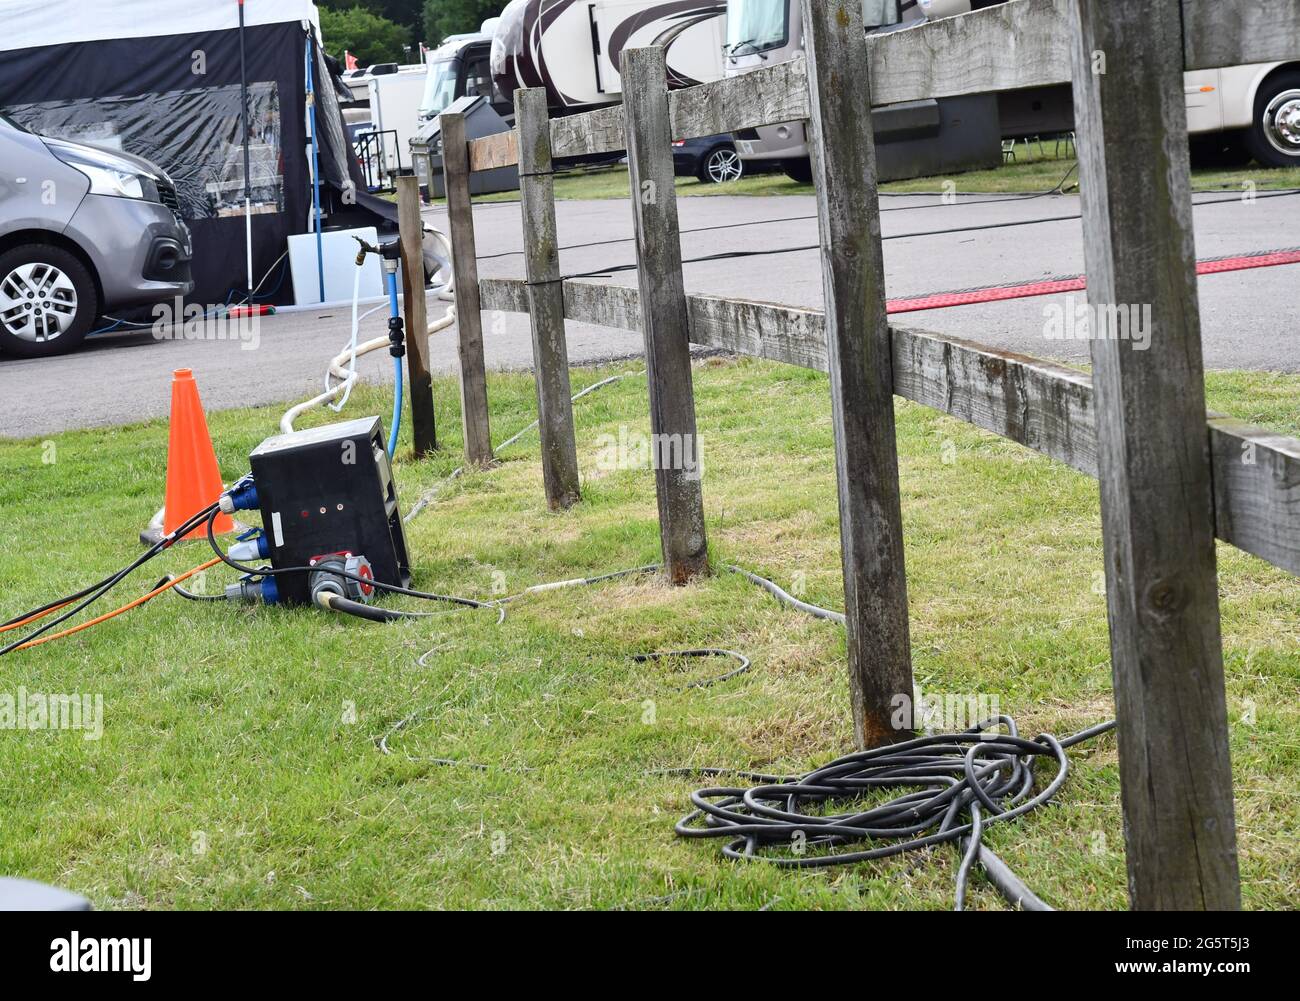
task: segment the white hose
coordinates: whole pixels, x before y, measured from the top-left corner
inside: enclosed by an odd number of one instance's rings
[[[360,322],[387,306],[387,302],[357,316],[362,267],[358,267],[354,287],[352,333],[348,345],[328,363],[324,392],[289,409],[281,418],[280,429],[282,433],[294,432],[294,423],[304,412],[326,404],[338,413],[345,404],[358,377],[355,361],[364,355],[388,346],[390,342],[387,334],[357,345]],[[432,335],[452,325],[456,318],[454,295],[451,290],[451,276],[446,283],[428,291],[439,300],[450,303],[443,314],[428,325],[427,335]],[[450,246],[445,236],[436,229],[431,233],[447,250],[446,260],[440,260],[444,270],[449,270]]]
[[[361,262],[355,268],[351,321],[351,334],[348,348],[344,350],[350,352],[349,370],[344,381],[345,387],[341,400],[327,404],[336,414],[346,405],[356,374],[356,357],[359,322],[358,310],[360,293],[360,282],[364,268]],[[326,392],[331,390],[331,377],[333,366],[327,369],[324,382]],[[370,310],[366,316],[377,310]]]

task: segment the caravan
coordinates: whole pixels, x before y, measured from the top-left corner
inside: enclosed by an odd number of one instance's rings
[[[491,73],[499,95],[508,102],[519,87],[545,87],[552,116],[574,113],[621,101],[620,60],[625,49],[653,45],[664,46],[670,87],[678,89],[722,78],[722,48],[725,40],[726,4],[721,0],[512,0],[503,11],[491,45]]]

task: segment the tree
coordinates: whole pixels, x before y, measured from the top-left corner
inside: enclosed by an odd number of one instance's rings
[[[412,45],[411,34],[407,28],[355,4],[348,9],[338,10],[327,7],[320,8],[321,28],[325,50],[342,61],[344,50],[351,52],[362,66],[384,62],[406,62],[403,47]]]
[[[484,20],[499,14],[505,5],[505,0],[424,0],[424,29],[426,44],[430,47],[436,47],[444,37],[452,34],[474,32],[478,30]]]
[[[424,0],[317,0],[317,6],[323,10],[345,11],[358,6],[408,29],[410,36],[406,42],[424,40],[423,29]]]

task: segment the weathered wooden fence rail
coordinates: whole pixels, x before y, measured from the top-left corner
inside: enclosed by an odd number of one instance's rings
[[[898,739],[886,722],[890,698],[912,688],[892,395],[915,400],[1050,456],[1099,479],[1131,903],[1136,908],[1223,908],[1240,906],[1214,546],[1214,536],[1300,575],[1300,441],[1205,411],[1182,71],[1300,57],[1300,4],[1292,0],[1158,0],[1140,5],[1097,0],[1027,0],[867,39],[856,0],[803,0],[808,57],[691,89],[667,92],[659,50],[632,50],[624,67],[625,104],[546,123],[521,112],[521,130],[466,143],[457,117],[444,115],[447,181],[456,252],[463,344],[463,385],[482,385],[479,309],[531,314],[542,426],[572,437],[572,424],[556,418],[565,319],[644,332],[653,433],[695,435],[688,342],[829,372],[834,413],[851,694],[859,743]],[[886,324],[870,107],[909,100],[1004,90],[1073,82],[1078,127],[1089,304],[1096,314],[1092,375],[962,339]],[[824,311],[684,293],[669,141],[797,120],[808,121],[822,246]],[[639,288],[561,280],[554,254],[554,192],[526,175],[545,175],[554,158],[623,150],[629,151]],[[513,164],[523,167],[528,279],[477,279],[467,174]],[[708,569],[699,479],[655,472],[665,566],[676,582]],[[1119,336],[1115,306],[1141,304],[1152,311],[1152,334],[1145,351]],[[561,344],[538,345],[540,330]]]
[[[1098,475],[1093,378],[1087,373],[1048,361],[983,346],[970,339],[905,327],[890,327],[894,394],[946,413],[1050,457],[1094,478]],[[1217,537],[1290,573],[1300,575],[1300,440],[1209,411],[1206,422],[1216,495],[1214,516]],[[704,295],[687,295],[691,343],[819,371],[828,372],[822,311]],[[640,300],[637,288],[570,280],[564,284],[565,320],[625,330],[640,330]],[[528,313],[526,283],[518,278],[486,278],[480,282],[482,308],[487,311]]]

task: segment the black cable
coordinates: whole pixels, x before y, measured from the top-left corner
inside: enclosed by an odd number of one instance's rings
[[[30,633],[0,648],[0,657],[8,654],[66,621],[108,593],[124,579],[141,566],[148,562],[207,519],[211,530],[211,524],[219,509],[215,503],[195,515],[171,533],[161,539],[138,558],[116,573],[106,578],[98,585],[91,586],[89,595],[71,610],[48,621]]]
[[[674,825],[677,835],[690,838],[727,838],[722,854],[736,860],[759,860],[789,868],[813,868],[863,862],[950,842],[965,850],[956,885],[956,910],[964,907],[967,874],[976,861],[991,860],[985,871],[1011,872],[981,842],[983,830],[993,823],[1013,819],[1048,802],[1064,783],[1069,768],[1065,748],[1114,728],[1114,721],[1094,726],[1061,741],[1046,733],[1031,741],[1020,737],[1012,718],[1001,715],[963,732],[933,735],[846,755],[803,775],[771,781],[749,788],[712,786],[690,794],[694,809]],[[1042,790],[1034,793],[1036,758],[1052,758],[1057,772]],[[895,799],[860,810],[850,809],[880,789],[904,789]],[[1023,904],[1029,891],[1017,879],[1009,889]],[[849,812],[822,812],[830,803],[850,807]],[[1000,725],[1006,732],[992,732]]]
[[[370,586],[387,592],[400,594],[425,600],[439,601],[477,608],[495,608],[495,604],[467,598],[417,591],[330,567],[330,574]],[[238,563],[227,555],[217,542],[214,527],[216,513],[215,509],[207,518],[207,539],[212,550],[223,562],[244,574],[255,576],[277,576],[283,574],[315,572],[318,568],[310,567],[256,568]]]
[[[1014,220],[1005,222],[885,235],[881,237],[882,242],[896,240],[1015,228],[1057,222],[1080,220],[1081,214],[1024,220]],[[721,252],[682,260],[682,264],[700,263],[821,250],[821,244]],[[638,264],[632,263],[563,275],[556,279],[524,283],[530,285],[555,284],[577,279],[607,277],[619,273],[637,270]],[[1252,195],[1255,200],[1278,197],[1290,197],[1300,193],[1300,188]],[[1240,202],[1241,198],[1233,197],[1193,202],[1193,207]],[[625,240],[608,242],[631,242]],[[993,199],[999,201],[1010,199]]]
[[[178,596],[187,600],[197,602],[211,601],[224,602],[228,600],[224,594],[218,595],[210,595],[198,594],[187,590],[177,583],[169,589]],[[156,590],[174,580],[177,575],[169,573],[163,576],[150,590]]]
[[[685,650],[641,653],[632,655],[632,659],[637,662],[644,662],[679,657],[707,657],[716,656],[732,658],[739,663],[738,667],[724,674],[710,678],[689,682],[677,690],[684,691],[694,688],[705,688],[731,679],[749,671],[751,664],[750,658],[735,651],[711,648],[698,648]]]
[[[369,621],[388,623],[414,618],[424,618],[429,613],[414,613],[377,607],[328,593],[321,598],[321,604],[329,609]]]
[[[1056,194],[1063,194],[1062,187],[1077,167],[1073,165],[1053,188],[1032,192],[1009,192],[993,197],[961,202],[962,206],[1012,202],[1021,202]],[[741,222],[689,228],[680,230],[679,235],[708,232],[787,222],[816,220],[816,213],[798,216],[769,218]],[[557,250],[564,251],[632,242],[634,237],[616,238],[561,246]],[[946,197],[950,194],[961,196],[962,192],[880,192],[880,194],[904,197],[927,196]],[[927,204],[879,208],[881,213],[931,209],[945,207]],[[522,255],[523,249],[476,256],[479,261]],[[984,194],[971,192],[965,195]]]
[[[105,585],[111,580],[113,575],[109,575],[100,581],[77,592],[49,602],[28,612],[17,615],[0,625],[5,627],[11,626],[57,607],[86,596],[94,590]]]

